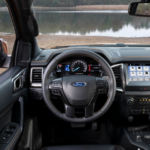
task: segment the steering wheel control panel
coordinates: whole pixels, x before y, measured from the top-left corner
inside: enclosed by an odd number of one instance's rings
[[[102,94],[107,94],[108,92],[108,85],[107,81],[103,80],[99,80],[97,79],[98,95],[99,93],[99,95]]]
[[[127,97],[126,99],[125,97],[126,112],[128,109],[128,112],[132,115],[146,115],[150,114],[150,97],[133,97],[135,98],[131,97]]]
[[[57,76],[60,77],[70,75],[84,75],[95,76],[100,77],[107,76],[107,75],[103,69],[102,68],[100,64],[99,64],[94,60],[90,58],[86,57],[71,57],[73,58],[69,58],[64,60],[58,64],[55,70]]]

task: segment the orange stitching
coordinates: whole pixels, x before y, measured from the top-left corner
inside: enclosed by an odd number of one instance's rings
[[[119,147],[115,145],[114,146],[119,150]],[[123,150],[125,150],[125,149],[121,147]]]
[[[16,140],[19,135],[21,131],[20,129],[19,129],[16,134],[15,136],[7,147],[6,150],[9,150],[12,146]]]

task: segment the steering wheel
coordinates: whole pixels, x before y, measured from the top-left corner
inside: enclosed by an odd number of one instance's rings
[[[112,70],[110,66],[102,57],[95,53],[87,50],[70,50],[68,51],[63,53],[57,56],[50,62],[45,71],[43,77],[42,86],[43,98],[47,106],[52,113],[59,118],[63,120],[71,123],[80,124],[91,122],[97,119],[106,113],[112,104],[115,96],[116,90],[116,82],[113,71]],[[57,78],[53,80],[50,77],[50,75],[59,63],[64,59],[75,55],[80,56],[84,56],[92,58],[100,64],[108,76],[108,79],[105,79],[93,76],[83,75],[75,75],[65,76],[61,78]],[[63,103],[64,103],[65,113],[61,113],[54,105],[51,100],[51,93],[53,93],[56,95],[61,96]],[[106,93],[108,97],[107,100],[103,106],[99,111],[95,112],[94,111],[96,101],[99,94],[103,94]],[[84,108],[85,112],[85,116],[81,118],[76,117],[75,114],[75,108]]]

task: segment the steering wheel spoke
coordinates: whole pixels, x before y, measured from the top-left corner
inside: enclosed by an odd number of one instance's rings
[[[64,104],[65,106],[65,112],[66,116],[71,118],[75,118],[75,108],[72,107],[66,104]]]
[[[53,80],[52,80],[49,85],[49,89],[52,95],[55,96],[61,96],[62,86],[62,78],[58,78]]]
[[[107,94],[108,92],[109,87],[108,82],[109,81],[102,78],[98,78],[97,76],[96,81],[97,89],[97,93],[98,95]]]
[[[91,104],[86,107],[85,108],[85,118],[91,117],[94,113],[95,103],[93,103]]]

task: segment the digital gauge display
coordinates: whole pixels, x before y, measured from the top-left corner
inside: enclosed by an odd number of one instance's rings
[[[56,72],[59,78],[60,77],[67,75],[83,75],[96,76],[100,77],[107,76],[107,75],[100,64],[99,65],[96,61],[89,59],[80,59],[76,58],[78,59],[67,59],[62,62],[61,63],[57,65],[56,70]]]
[[[85,61],[81,60],[76,60],[72,62],[71,65],[71,72],[76,73],[83,73],[87,72],[87,63]]]

